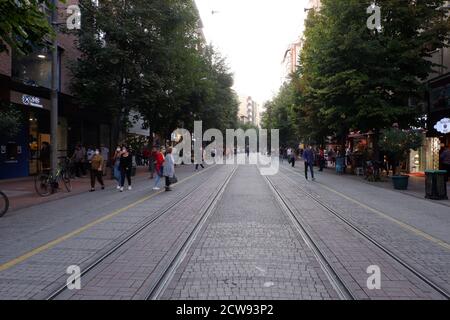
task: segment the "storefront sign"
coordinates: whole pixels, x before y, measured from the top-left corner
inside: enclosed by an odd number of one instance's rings
[[[441,133],[446,134],[450,133],[450,120],[449,118],[445,118],[437,122],[437,123],[434,127],[437,131]]]
[[[38,97],[27,95],[22,95],[22,100],[23,104],[32,106],[40,108],[43,108],[43,106],[41,103],[41,99]]]
[[[24,93],[11,90],[10,93],[10,101],[13,103],[42,109],[51,110],[51,104],[49,99],[44,99],[46,98],[39,97]]]

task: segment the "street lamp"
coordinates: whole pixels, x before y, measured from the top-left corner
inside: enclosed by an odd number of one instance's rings
[[[57,137],[58,115],[58,44],[57,37],[58,33],[57,31],[58,25],[57,0],[52,0],[52,26],[55,32],[52,43],[52,60],[51,75],[52,79],[51,92],[51,142],[52,146],[51,151],[51,164],[52,176],[55,177],[57,169],[58,161],[57,154],[58,144]]]

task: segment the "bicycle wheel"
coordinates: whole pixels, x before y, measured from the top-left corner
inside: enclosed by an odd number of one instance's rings
[[[38,194],[43,197],[49,196],[52,192],[53,190],[52,185],[51,178],[52,177],[47,174],[43,173],[39,174],[35,177],[35,189]]]
[[[71,180],[68,171],[64,171],[62,174],[62,179],[61,179],[63,182],[67,191],[67,192],[71,192],[72,190]]]
[[[0,190],[0,217],[4,215],[8,210],[9,206],[9,200],[7,196],[2,192]]]

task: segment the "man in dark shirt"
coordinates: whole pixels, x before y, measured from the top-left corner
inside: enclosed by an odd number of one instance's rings
[[[450,169],[450,145],[446,147],[446,148],[442,153],[440,157],[441,162],[443,169],[447,171],[446,177],[446,181],[447,183],[449,179]]]
[[[315,181],[313,168],[314,162],[314,153],[312,149],[312,146],[308,146],[304,152],[303,153],[303,158],[305,162],[305,177],[308,181],[308,168],[309,168],[311,172],[312,180]]]

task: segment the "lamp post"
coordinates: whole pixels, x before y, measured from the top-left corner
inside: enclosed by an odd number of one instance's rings
[[[57,138],[58,116],[58,49],[58,45],[57,36],[58,24],[57,20],[58,16],[57,7],[57,0],[52,0],[52,26],[55,33],[52,43],[52,65],[51,74],[52,78],[51,93],[51,119],[50,123],[51,129],[51,165],[52,175],[55,177],[58,163],[58,143]]]

